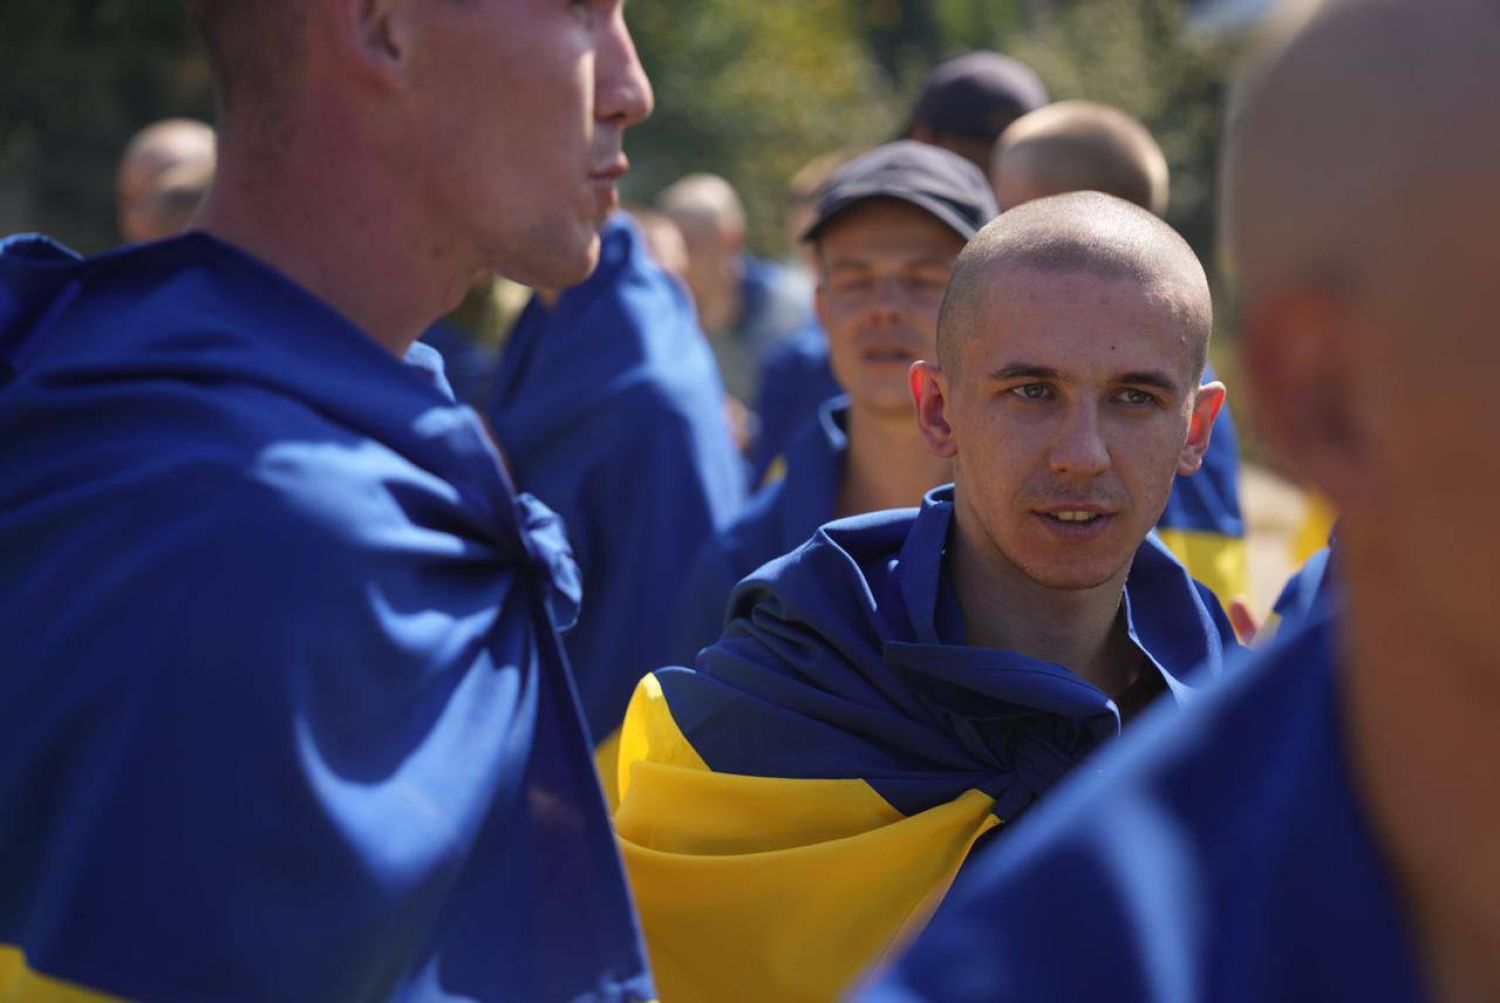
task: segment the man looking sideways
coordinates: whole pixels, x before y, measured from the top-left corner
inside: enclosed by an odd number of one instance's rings
[[[1149,534],[1178,476],[1197,470],[1225,395],[1221,384],[1200,385],[1212,321],[1207,279],[1187,243],[1151,214],[1109,196],[1081,192],[1027,204],[983,228],[957,260],[939,318],[936,357],[911,370],[919,426],[933,454],[952,462],[954,486],[931,493],[921,509],[876,513],[828,524],[801,548],[763,568],[735,588],[725,635],[699,656],[696,669],[670,668],[643,679],[624,724],[617,823],[664,997],[688,999],[830,999],[903,933],[919,927],[979,838],[1018,815],[1155,696],[1182,700],[1196,680],[1189,670],[1215,674],[1234,640],[1218,604]]]
[[[1322,598],[1266,652],[1177,721],[1153,720],[983,862],[872,1000],[950,1002],[1045,999],[1478,1001],[1500,999],[1500,653],[1491,610],[1500,589],[1500,528],[1492,517],[1500,466],[1493,420],[1497,343],[1500,132],[1483,126],[1500,96],[1500,8],[1486,0],[1336,0],[1295,6],[1239,86],[1226,132],[1225,191],[1229,245],[1242,287],[1246,370],[1265,437],[1298,476],[1339,510],[1337,604]]]
[[[0,525],[0,582],[0,995],[101,994],[156,1000],[649,999],[653,993],[554,625],[569,620],[577,598],[575,572],[556,518],[513,490],[476,414],[455,404],[416,338],[487,269],[542,287],[575,285],[595,267],[601,221],[614,204],[624,130],[648,114],[652,97],[615,0],[200,0],[190,6],[207,40],[221,98],[220,165],[198,233],[85,261],[35,236],[0,249]]]
[[[834,371],[849,396],[823,404],[817,422],[804,430],[788,451],[785,476],[760,491],[743,513],[702,552],[683,591],[673,658],[690,665],[699,650],[720,637],[729,594],[740,579],[806,541],[819,526],[838,517],[919,504],[926,491],[951,479],[948,460],[927,450],[913,416],[908,376],[912,362],[934,356],[938,312],[953,264],[966,242],[997,212],[984,175],[957,154],[908,140],[886,145],[843,166],[824,187],[805,239],[814,246],[818,272],[816,310],[829,344]]]
[[[1067,101],[1050,104],[1015,121],[998,141],[990,174],[1000,204],[1008,209],[1047,195],[1090,190],[1118,196],[1162,217],[1167,209],[1170,178],[1166,156],[1145,126],[1117,109],[1091,102]],[[1195,476],[1178,481],[1158,523],[1158,535],[1196,579],[1209,586],[1226,606],[1249,593],[1249,559],[1239,495],[1239,441],[1230,411],[1222,410],[1202,467]],[[1205,369],[1205,381],[1217,380],[1211,365]]]

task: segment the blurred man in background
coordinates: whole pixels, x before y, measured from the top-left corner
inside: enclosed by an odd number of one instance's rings
[[[989,51],[975,51],[942,63],[930,72],[911,114],[906,136],[921,142],[941,146],[965,157],[983,171],[988,171],[996,139],[1017,119],[1045,105],[1050,100],[1046,87],[1031,69],[1013,58]]]
[[[803,235],[818,262],[817,316],[831,346],[833,368],[849,396],[824,403],[817,423],[804,429],[787,453],[785,475],[758,492],[747,511],[703,549],[683,594],[670,661],[691,665],[699,650],[719,638],[732,587],[759,567],[804,543],[818,527],[836,518],[885,509],[917,506],[927,491],[951,479],[949,462],[930,453],[915,422],[909,384],[910,364],[934,356],[938,312],[954,261],[967,241],[997,213],[984,175],[955,153],[909,141],[899,141],[859,157],[836,172],[821,191],[816,212]]]
[[[128,144],[117,171],[116,185],[119,232],[125,243],[142,243],[163,239],[185,230],[213,181],[217,157],[215,133],[209,125],[192,119],[174,118],[156,122],[137,133]]]
[[[685,278],[693,296],[702,330],[712,345],[727,392],[747,407],[755,402],[764,355],[773,346],[795,335],[811,322],[811,297],[808,285],[787,268],[751,254],[746,247],[746,216],[739,196],[723,177],[699,172],[679,179],[660,193],[655,206],[678,225],[687,247],[688,259]]]
[[[1087,101],[1059,101],[1026,115],[1009,126],[999,140],[988,169],[1000,204],[1007,209],[1037,198],[1074,191],[1094,190],[1122,198],[1165,218],[1170,194],[1168,162],[1158,144],[1144,125],[1114,107]]]
[[[1241,286],[1246,369],[1265,437],[1294,473],[1338,507],[1338,613],[1325,605],[1180,719],[1151,721],[975,868],[926,934],[870,1000],[953,1002],[1044,999],[1219,1000],[1491,1000],[1500,998],[1500,647],[1492,620],[1500,583],[1500,528],[1492,516],[1500,469],[1493,419],[1499,307],[1500,133],[1489,127],[1500,92],[1500,9],[1486,0],[1332,0],[1286,7],[1288,18],[1244,78],[1230,109],[1224,175],[1228,242]]]
[[[580,283],[599,260],[599,228],[616,201],[624,134],[653,104],[619,4],[401,3],[384,0],[199,0],[188,6],[205,37],[222,107],[218,172],[193,234],[85,260],[38,236],[0,244],[0,554],[0,589],[0,996],[182,1000],[647,1000],[655,997],[558,635],[578,609],[578,575],[556,514],[513,489],[494,445],[473,410],[456,405],[419,336],[487,271],[555,289]]]
[[[1169,173],[1166,158],[1146,127],[1117,109],[1091,102],[1069,101],[1050,104],[1015,121],[998,140],[990,175],[1003,211],[1034,199],[1074,191],[1099,191],[1130,201],[1158,216],[1164,216],[1169,198]],[[1157,527],[1161,537],[1195,577],[1209,586],[1227,607],[1249,594],[1249,559],[1239,495],[1239,443],[1232,416],[1227,410],[1219,416],[1202,469],[1192,477],[1179,480]],[[1216,379],[1211,363],[1204,373],[1205,382]]]
[[[906,137],[926,144],[940,146],[963,157],[987,173],[995,141],[1014,120],[1046,104],[1047,89],[1030,69],[1017,61],[993,52],[978,51],[945,62],[931,72],[915,105],[906,132]],[[800,429],[813,421],[822,402],[840,392],[830,369],[826,336],[814,325],[785,345],[773,349],[765,362],[757,413],[759,418],[758,435],[751,451],[752,482],[759,485]],[[806,181],[832,169],[826,160],[803,169],[808,176],[793,179],[806,192]]]

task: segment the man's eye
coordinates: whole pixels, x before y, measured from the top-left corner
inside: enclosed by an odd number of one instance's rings
[[[1147,405],[1156,403],[1157,399],[1153,394],[1137,389],[1129,388],[1121,391],[1120,398],[1124,403],[1135,405]]]
[[[1028,400],[1041,400],[1048,399],[1051,395],[1051,388],[1045,384],[1034,383],[1019,386],[1012,389],[1012,394]]]

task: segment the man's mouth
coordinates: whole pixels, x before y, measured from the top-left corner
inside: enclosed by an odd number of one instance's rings
[[[1065,510],[1045,514],[1061,522],[1074,523],[1084,523],[1091,522],[1101,517],[1104,513],[1076,510]]]
[[[899,346],[872,346],[864,349],[860,355],[863,360],[870,363],[881,364],[909,365],[916,360],[916,355],[912,352]]]
[[[619,206],[619,198],[616,184],[629,170],[629,162],[622,153],[616,158],[590,171],[588,179],[595,196],[601,218],[606,216]]]
[[[1103,533],[1112,525],[1117,513],[1101,505],[1090,505],[1079,507],[1057,507],[1033,512],[1053,536],[1069,542],[1085,542],[1096,538]]]

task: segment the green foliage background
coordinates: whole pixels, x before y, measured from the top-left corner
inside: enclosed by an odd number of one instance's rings
[[[901,129],[909,103],[927,70],[945,56],[980,47],[999,48],[1033,65],[1059,97],[1087,97],[1112,103],[1142,118],[1158,135],[1174,168],[1171,218],[1213,262],[1213,169],[1223,86],[1233,55],[1221,46],[1188,38],[1181,27],[1180,0],[629,0],[628,15],[657,93],[658,113],[628,141],[635,169],[626,196],[643,201],[683,172],[704,169],[724,174],[742,190],[750,212],[752,244],[766,253],[780,253],[786,180],[805,162],[830,150],[889,139]],[[0,231],[42,228],[89,252],[114,243],[112,176],[119,151],[135,128],[166,115],[210,116],[212,104],[206,68],[182,15],[180,0],[0,0]]]

